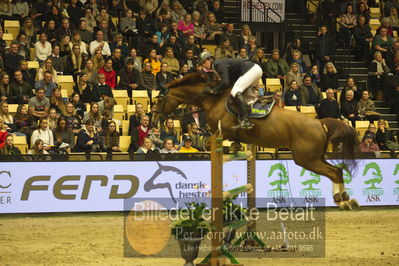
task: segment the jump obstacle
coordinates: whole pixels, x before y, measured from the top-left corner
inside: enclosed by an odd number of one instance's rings
[[[257,245],[263,248],[267,247],[262,240],[258,238],[255,232],[256,228],[256,221],[246,221],[244,218],[225,227],[223,223],[223,200],[233,197],[242,193],[247,192],[247,209],[256,208],[256,187],[255,183],[256,157],[256,145],[249,145],[250,154],[247,157],[247,185],[241,186],[228,191],[223,192],[223,161],[235,160],[231,156],[226,160],[223,157],[223,138],[219,130],[218,136],[215,134],[210,137],[211,145],[211,184],[212,206],[212,219],[214,227],[213,236],[211,244],[212,248],[211,251],[198,266],[237,266],[241,265],[235,257],[229,252],[228,247],[223,246],[223,240],[220,236],[240,227],[247,226],[247,232],[241,237],[233,243],[230,247],[237,247],[243,245],[248,247]],[[230,259],[230,264],[226,264],[226,258]],[[235,159],[243,159],[241,155]]]

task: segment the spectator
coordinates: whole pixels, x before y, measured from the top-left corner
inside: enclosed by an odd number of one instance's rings
[[[12,97],[11,98],[10,103],[14,103],[21,104],[28,103],[31,96],[32,97],[33,96],[32,87],[29,83],[23,80],[23,76],[21,71],[20,70],[16,70],[14,74],[14,80],[10,85],[11,93]]]
[[[120,76],[120,80],[118,86],[118,88],[123,90],[127,90],[129,98],[130,97],[132,97],[132,90],[140,89],[138,88],[143,85],[143,78],[141,73],[134,67],[134,59],[129,57],[126,61],[125,68],[122,69],[119,74]]]
[[[398,150],[398,143],[396,142],[394,137],[392,133],[389,129],[390,128],[386,128],[386,123],[384,120],[380,119],[379,121],[378,119],[378,128],[376,134],[376,139],[378,146],[380,150],[385,150],[385,151],[389,150],[393,151]]]
[[[139,43],[145,44],[145,40],[153,34],[154,30],[154,23],[151,15],[147,15],[145,11],[140,9],[138,19],[137,18],[136,23],[138,31],[138,35],[140,36],[139,41]],[[140,51],[146,51],[144,45],[139,47],[138,47]]]
[[[279,78],[282,83],[283,84],[285,77],[289,71],[289,67],[287,63],[284,59],[280,58],[280,53],[278,49],[274,49],[272,52],[271,60],[268,60],[266,64],[266,76],[269,78]]]
[[[340,109],[339,105],[337,101],[334,97],[334,90],[328,88],[326,92],[327,98],[322,100],[318,109],[317,108],[318,117],[319,119],[328,118],[334,118],[339,119],[341,115],[340,114]]]
[[[94,17],[93,10],[93,9],[89,7],[85,9],[85,16],[81,19],[85,21],[86,21],[87,25],[87,30],[92,33],[94,32],[94,28],[97,27],[97,23]],[[97,15],[96,13],[95,15]]]
[[[252,36],[251,33],[250,27],[247,25],[243,25],[241,28],[241,33],[238,38],[239,49],[240,48],[245,47],[248,43],[250,37]]]
[[[29,6],[27,2],[20,0],[15,0],[13,4],[12,5],[12,13],[13,17],[19,19],[17,20],[22,21],[26,19],[29,14]]]
[[[28,62],[29,61],[23,60],[21,61],[20,62],[20,69],[23,76],[23,80],[27,81],[33,87],[34,87],[36,74],[36,70],[35,68],[29,69],[28,66]]]
[[[293,52],[296,50],[300,52],[300,60],[303,61],[302,57],[302,53],[301,40],[300,38],[295,37],[292,42],[293,43],[290,43],[286,49],[285,54],[285,58],[287,62],[287,63],[291,64],[293,60],[292,55],[293,57]]]
[[[345,94],[345,98],[341,103],[341,114],[352,123],[352,126],[355,127],[355,120],[359,120],[358,111],[357,101],[354,98],[354,93],[352,90],[348,90]]]
[[[327,0],[323,2],[322,1],[320,9],[323,20],[323,24],[328,26],[323,26],[327,28],[328,27],[328,31],[332,33],[332,37],[335,38],[336,32],[336,19],[340,11],[338,4],[333,0]],[[318,68],[321,68],[320,64]]]
[[[340,101],[342,101],[345,99],[346,91],[351,90],[354,92],[354,97],[356,101],[359,101],[361,99],[363,90],[357,86],[356,82],[355,82],[354,78],[350,77],[348,77],[346,81],[346,84],[341,93]]]
[[[45,89],[40,87],[36,89],[36,96],[32,97],[29,101],[29,115],[37,119],[42,119],[48,116],[48,110],[50,106],[50,101],[45,95]]]
[[[333,48],[333,43],[332,39],[327,33],[327,27],[324,25],[322,25],[319,30],[317,34],[317,38],[315,42],[315,52],[314,57],[315,63],[318,67],[318,69],[323,69],[325,64],[331,60],[331,56]]]
[[[50,10],[49,13],[46,14],[46,21],[54,20],[56,27],[60,27],[62,25],[62,21],[63,17],[60,11],[58,6],[53,4],[53,5],[50,6]]]
[[[37,139],[32,147],[26,154],[33,155],[32,158],[33,161],[45,161],[51,159],[46,156],[47,155],[49,154],[45,148],[43,141],[41,139]]]
[[[204,25],[208,41],[209,40],[214,40],[217,45],[220,44],[220,36],[223,34],[222,27],[217,21],[214,13],[210,12],[209,11],[207,18],[207,20]]]
[[[93,70],[97,72],[104,66],[105,62],[104,58],[100,49],[97,49],[92,57],[93,65]]]
[[[248,60],[249,60],[248,56],[247,55],[246,49],[244,48],[240,48],[239,52],[237,56],[237,59]]]
[[[284,108],[285,105],[283,101],[282,100],[282,93],[283,95],[282,91],[278,90],[273,93],[273,99],[275,102],[275,106],[277,106],[281,108]]]
[[[86,43],[81,40],[81,36],[79,32],[78,31],[74,31],[72,37],[71,42],[69,44],[71,50],[73,53],[73,46],[76,45],[79,47],[80,47],[80,53],[84,53],[86,57],[88,55],[87,48],[87,47]]]
[[[25,21],[23,25],[20,30],[20,34],[24,34],[26,35],[27,45],[29,47],[33,47],[34,43],[36,42],[36,38],[37,30],[34,25],[33,20],[32,18],[28,17]]]
[[[158,6],[158,1],[156,0],[139,0],[138,3],[141,8],[146,12],[150,14],[151,14],[157,10]]]
[[[71,103],[72,103],[76,111],[76,114],[81,118],[83,118],[84,114],[85,111],[86,113],[86,107],[80,100],[80,96],[77,92],[73,92],[71,96],[70,104]]]
[[[103,41],[110,43],[112,40],[112,31],[109,26],[109,23],[105,20],[100,20],[98,23],[98,28],[97,26],[94,30],[95,32],[99,31],[103,32]]]
[[[58,119],[58,115],[56,109],[51,106],[50,107],[48,114],[48,126],[51,131],[53,131],[57,126]]]
[[[178,151],[175,147],[173,143],[173,141],[174,140],[170,139],[167,138],[163,140],[163,147],[160,151],[160,153],[166,154],[173,153],[177,153]]]
[[[360,48],[360,52],[359,59],[364,60],[362,61],[367,61],[369,56],[369,50],[370,44],[373,40],[373,39],[370,27],[366,24],[366,18],[363,16],[359,16],[358,23],[358,25],[354,28],[354,32],[353,32],[356,43],[356,45]]]
[[[52,51],[50,42],[47,41],[47,37],[46,33],[43,32],[40,34],[39,41],[35,43],[35,59],[40,63],[44,61],[48,56],[50,56]]]
[[[137,153],[140,154],[158,154],[160,153],[158,149],[153,145],[152,141],[149,137],[145,137],[143,140],[143,144],[142,146],[138,148]]]
[[[359,151],[362,152],[373,152],[375,153],[380,151],[379,146],[378,148],[377,144],[373,143],[373,138],[371,134],[368,134],[364,136],[363,140],[359,145]]]
[[[374,102],[370,99],[369,98],[369,92],[367,91],[363,91],[362,93],[362,97],[358,102],[359,116],[369,121],[372,123],[375,121],[380,119],[380,114],[375,111],[375,107]]]
[[[93,120],[89,119],[85,122],[85,124],[82,128],[77,137],[77,143],[75,147],[75,151],[78,152],[84,152],[88,153],[93,152],[97,152],[101,151],[101,148],[100,135],[96,130]]]
[[[372,43],[372,52],[375,53],[375,51],[379,51],[384,58],[387,59],[388,57],[392,57],[392,50],[393,40],[391,36],[387,35],[388,29],[384,27],[381,27],[375,36]]]
[[[133,130],[140,125],[141,118],[145,113],[143,106],[141,103],[137,103],[135,106],[135,113],[130,116],[129,121],[129,129],[128,134],[131,135],[133,134]]]
[[[370,123],[367,130],[365,132],[362,138],[362,141],[364,141],[365,137],[367,134],[371,134],[373,137],[373,142],[376,143],[376,133],[377,129],[375,125],[372,123]]]
[[[126,62],[129,58],[133,59],[134,64],[134,68],[140,72],[142,71],[142,65],[141,58],[137,57],[137,50],[134,48],[132,48],[130,52],[130,56],[126,58]]]
[[[108,128],[108,124],[104,127],[105,120],[110,120],[113,118],[114,114],[114,107],[116,103],[115,99],[110,97],[105,97],[104,99],[99,102],[98,101],[99,109],[99,113],[103,115],[102,127],[106,129]],[[105,114],[103,113],[107,112],[108,119],[105,118],[107,118]],[[116,121],[120,124],[121,122],[122,121],[114,120]]]
[[[187,64],[183,64],[180,68],[179,77],[177,78],[183,78],[183,76],[189,73],[189,66]]]
[[[7,126],[4,122],[4,121],[1,117],[0,119],[0,149],[4,147],[6,142],[6,139],[8,135]]]
[[[62,57],[66,57],[67,56],[71,53],[70,42],[70,37],[66,35],[61,38],[60,47],[60,54]]]
[[[103,56],[110,56],[111,54],[110,48],[107,42],[104,41],[104,33],[100,30],[99,29],[96,33],[96,39],[90,43],[90,49],[89,47],[90,53],[91,55],[95,54],[95,50],[98,49],[100,49]]]
[[[111,58],[112,62],[112,67],[115,71],[117,75],[119,75],[119,71],[125,66],[125,63],[122,54],[122,50],[119,48],[115,48],[113,52],[113,54]]]
[[[86,47],[93,41],[93,30],[92,28],[90,32],[88,29],[88,24],[86,20],[82,19],[81,18],[79,25],[79,27],[76,32],[80,35],[80,39],[85,45],[85,49],[83,50],[81,46],[81,48],[82,51],[86,51],[85,52],[87,55],[87,51]]]
[[[5,140],[4,145],[0,150],[0,155],[4,156],[5,155],[10,157],[6,158],[3,157],[2,160],[7,159],[17,159],[15,160],[21,159],[21,151],[17,148],[19,147],[14,146],[13,141],[13,136],[11,135],[6,135],[6,139]],[[1,137],[6,134],[1,135],[1,134],[4,131],[0,130]],[[1,127],[1,123],[0,121],[0,125]],[[0,120],[1,122],[1,118]],[[1,144],[1,140],[0,142]]]
[[[191,9],[198,11],[201,15],[201,20],[204,21],[207,16],[208,12],[209,12],[209,8],[207,2],[204,0],[195,0],[193,4]]]
[[[126,12],[126,16],[122,18],[121,17],[120,26],[122,34],[126,37],[129,43],[129,47],[134,47],[136,50],[138,47],[138,31],[136,23],[136,19],[133,15],[133,11],[131,9],[127,9]]]
[[[317,85],[319,85],[321,78],[321,74],[320,76],[319,70],[317,65],[314,65],[311,67],[310,74],[312,82],[316,84]]]
[[[9,101],[11,104],[11,94],[12,92],[10,86],[10,82],[9,75],[5,72],[4,71],[1,75],[0,80],[0,101]]]
[[[13,123],[13,118],[9,113],[8,104],[6,101],[2,101],[1,103],[0,101],[0,117],[3,121],[6,126],[8,131],[11,132],[15,131],[15,126]]]
[[[58,120],[57,125],[57,127],[53,130],[54,144],[58,149],[67,151],[69,154],[75,145],[75,138],[74,133],[71,128],[67,128],[67,122],[65,118],[61,116]]]
[[[73,88],[74,92],[78,93],[79,96],[82,97],[84,93],[85,90],[89,87],[91,87],[90,84],[87,83],[88,76],[85,72],[81,72],[78,77],[78,82],[74,86]],[[91,93],[92,89],[93,88],[91,88],[87,91]],[[85,95],[86,98],[89,95]],[[86,99],[85,100],[86,102]]]
[[[150,139],[155,146],[156,148],[161,149],[163,144],[163,142],[160,138],[160,133],[159,129],[158,129],[154,127],[154,128],[151,129],[148,135],[148,139],[149,137]]]
[[[187,13],[186,11],[179,1],[176,0],[172,2],[172,6],[170,14],[171,14],[171,18],[172,22],[176,22],[176,23],[183,19],[185,14]]]
[[[310,106],[314,106],[317,108],[320,104],[323,98],[321,91],[315,84],[311,82],[311,78],[308,74],[303,77],[303,84],[299,86],[299,90],[302,98],[302,104],[300,105]]]
[[[51,73],[52,80],[54,83],[58,83],[58,76],[53,66],[52,60],[51,58],[47,58],[44,62],[42,66],[37,72],[36,77],[36,81],[40,81],[44,79],[44,73],[47,72]]]
[[[114,42],[110,44],[110,48],[112,53],[113,53],[113,56],[115,56],[114,52],[116,49],[120,49],[120,52],[121,58],[126,58],[128,55],[129,48],[128,47],[123,41],[123,36],[121,33],[117,33],[114,38]]]
[[[197,60],[194,58],[194,54],[192,49],[187,49],[186,52],[184,59],[183,58],[180,62],[180,65],[187,64],[189,66],[189,70],[190,72],[194,72],[197,64]]]
[[[246,48],[247,52],[249,58],[253,58],[253,57],[255,54],[257,50],[256,41],[256,37],[254,36],[250,36],[248,40],[248,42],[244,47]]]
[[[388,81],[388,75],[390,71],[388,67],[384,58],[383,57],[381,52],[377,51],[374,54],[374,59],[370,64],[368,70],[369,81],[372,98],[375,97],[376,92],[383,89],[386,85]]]
[[[288,106],[300,106],[302,97],[300,92],[298,89],[298,85],[296,81],[294,80],[292,80],[289,88],[286,92],[285,95],[285,105]]]
[[[120,135],[117,130],[117,125],[115,121],[110,121],[108,125],[108,129],[106,131],[105,129],[104,139],[103,144],[104,142],[104,150],[108,153],[116,152],[120,152],[121,150],[119,145],[120,141]]]
[[[109,58],[105,60],[105,63],[103,67],[98,71],[99,75],[99,79],[100,77],[100,75],[103,74],[105,78],[105,84],[111,88],[113,89],[116,88],[116,73],[114,69],[113,68],[113,62],[111,58]],[[112,97],[112,93],[109,92],[108,94],[111,98]]]
[[[68,18],[63,18],[61,27],[58,28],[55,33],[56,39],[59,42],[61,42],[61,39],[65,37],[63,36],[69,36],[70,39],[72,36],[72,31],[70,27],[70,23]]]
[[[298,86],[301,86],[302,84],[302,79],[303,79],[301,74],[299,71],[299,65],[295,62],[291,64],[290,69],[287,74],[285,78],[285,89],[286,91],[289,87],[292,80],[294,80],[297,82]]]
[[[97,132],[101,132],[102,130],[102,126],[103,118],[101,114],[100,113],[99,106],[97,103],[93,103],[92,105],[91,103],[90,111],[85,113],[83,120],[83,124],[84,122],[85,124],[90,120],[93,124]]]
[[[22,133],[26,135],[28,140],[29,140],[31,135],[33,131],[34,124],[36,124],[34,120],[30,117],[28,113],[28,109],[25,105],[21,104],[19,106],[18,104],[17,112],[14,118],[13,119],[15,127],[16,132],[18,132]]]
[[[76,136],[80,131],[81,129],[82,119],[81,117],[77,115],[77,111],[74,106],[72,102],[66,104],[65,113],[64,117],[65,117],[67,124],[67,128],[70,128]]]
[[[60,115],[64,114],[65,110],[65,104],[61,93],[61,89],[57,87],[57,88],[54,89],[52,95],[50,99],[50,108],[54,108],[56,111],[58,115]]]
[[[387,29],[387,36],[391,36],[389,37],[393,38],[393,28],[391,27],[390,20],[388,17],[385,17],[381,19],[381,24],[379,28],[377,30],[378,33],[380,30],[380,29],[385,28]]]
[[[71,20],[72,24],[74,24],[75,28],[78,26],[77,24],[83,16],[83,11],[82,13],[83,6],[81,2],[77,0],[71,0],[70,4],[67,8],[67,10],[69,17]]]
[[[333,63],[332,62],[328,62],[325,66],[323,72],[323,73],[321,76],[320,86],[322,91],[324,92],[328,89],[330,88],[334,90],[336,92],[339,86],[338,81],[338,76],[337,71]]]
[[[194,57],[198,57],[200,53],[201,52],[199,47],[195,44],[195,39],[194,35],[190,35],[187,37],[187,41],[183,49],[182,48],[182,53],[185,54],[188,49],[192,49]]]
[[[198,11],[194,11],[192,14],[192,22],[194,26],[194,37],[202,41],[203,40],[206,38],[205,28],[203,24],[200,20],[200,14]]]
[[[234,32],[234,24],[230,23],[229,22],[226,26],[226,30],[222,36],[221,35],[221,39],[228,39],[230,42],[230,44],[234,51],[238,51],[239,49],[239,41],[237,36]]]
[[[148,61],[146,64],[145,62],[144,68],[142,73],[143,79],[143,85],[142,87],[150,94],[152,90],[156,89],[156,82],[155,77],[152,70],[151,64]]]
[[[360,17],[364,17],[365,21],[364,20],[364,25],[369,25],[369,22],[371,18],[370,11],[370,10],[366,3],[361,1],[360,0],[357,6],[357,16],[359,21],[360,19]]]
[[[174,56],[175,56],[177,60],[181,60],[181,50],[182,46],[181,45],[177,40],[176,36],[170,36],[169,40],[164,44],[164,47],[171,47],[173,50]]]
[[[399,25],[398,10],[394,7],[392,8],[391,9],[389,18],[390,22],[391,23],[389,23],[393,30],[398,31],[399,27]]]
[[[165,93],[166,92],[168,88],[167,88],[166,84],[173,80],[173,76],[169,70],[168,69],[168,64],[166,63],[162,63],[161,70],[161,71],[156,74],[156,77],[157,89],[161,91],[161,93]]]
[[[105,7],[101,7],[100,10],[99,14],[96,17],[97,24],[101,29],[100,22],[103,21],[107,22],[107,27],[108,25],[110,30],[115,30],[115,26],[112,21],[111,17],[108,13],[107,11],[107,7],[103,6]],[[97,31],[95,30],[94,30],[95,32]]]
[[[183,32],[183,34],[187,37],[194,34],[194,25],[191,21],[191,15],[192,14],[186,13],[183,19],[178,21],[178,27],[177,29]]]
[[[132,153],[137,152],[138,148],[142,146],[144,142],[144,138],[148,136],[149,132],[150,129],[148,125],[149,123],[149,119],[147,115],[142,115],[140,118],[140,125],[136,127],[132,130],[131,139],[131,144],[129,150]]]
[[[185,39],[184,35],[182,31],[178,30],[178,26],[177,22],[172,22],[170,26],[170,36],[175,36],[178,43],[182,46],[184,46],[185,40]]]
[[[55,44],[53,47],[52,54],[47,58],[52,60],[53,66],[56,71],[57,75],[58,74],[64,75],[63,74],[65,70],[66,62],[65,58],[60,56],[60,48],[59,44]]]
[[[56,24],[54,20],[48,20],[45,24],[43,30],[44,34],[45,32],[47,36],[47,40],[53,45],[55,45],[56,41]],[[53,47],[54,49],[54,46]]]
[[[43,149],[47,151],[51,149],[54,144],[53,132],[49,129],[48,124],[48,122],[46,118],[41,118],[38,123],[39,127],[34,131],[33,132],[31,138],[31,146],[33,147],[37,139],[39,139],[43,141]]]
[[[25,60],[33,60],[34,58],[31,59],[30,56],[30,44],[28,39],[27,38],[25,33],[21,32],[17,35],[16,41],[19,45],[19,47],[18,54],[22,56]],[[31,45],[34,46],[34,44]]]
[[[201,111],[199,111],[197,106],[194,105],[190,105],[189,109],[189,113],[185,114],[183,117],[182,125],[182,129],[183,133],[187,133],[189,132],[189,128],[188,127],[194,123],[196,124],[200,131],[201,130],[206,130],[206,121],[205,114]]]
[[[178,60],[174,57],[173,49],[169,47],[167,48],[166,48],[164,57],[162,61],[162,63],[166,63],[168,65],[169,71],[176,75],[179,73],[179,64]],[[191,39],[191,36],[190,37]]]
[[[155,76],[161,69],[161,63],[157,58],[157,54],[156,49],[150,49],[148,53],[148,57],[144,60],[144,64],[148,62],[151,65],[152,73]]]
[[[192,143],[193,143],[192,139],[189,135],[185,135],[183,138],[183,145],[180,149],[179,152],[184,153],[194,153],[199,152],[196,148],[192,147]]]
[[[84,67],[85,67],[87,58],[86,54],[81,52],[81,48],[78,44],[74,44],[72,48],[72,52],[66,59],[66,67],[65,71],[76,79],[76,77],[80,74]]]
[[[42,88],[45,90],[45,96],[47,97],[51,97],[52,94],[54,89],[58,87],[56,83],[52,81],[52,76],[51,72],[47,71],[45,72],[44,73],[44,79],[36,82],[35,87],[35,89]]]
[[[340,26],[341,24],[340,32],[341,36],[343,39],[345,47],[350,48],[351,46],[350,41],[351,37],[353,34],[353,30],[356,25],[357,25],[357,21],[356,16],[353,11],[353,7],[351,4],[347,4],[346,7],[344,14],[341,15]]]
[[[223,9],[219,0],[216,0],[212,2],[212,6],[211,6],[210,10],[215,16],[217,21],[223,21],[224,19],[225,13],[224,15]]]
[[[23,56],[19,55],[18,53],[19,47],[18,43],[14,42],[12,42],[10,46],[10,51],[4,57],[4,66],[9,75],[13,75],[14,73],[14,71],[18,70],[20,61],[24,59]]]
[[[174,127],[174,122],[172,118],[168,118],[165,122],[163,127],[161,131],[161,138],[162,140],[167,139],[172,139],[176,149],[177,149],[179,144],[177,132]]]
[[[230,43],[229,39],[224,39],[218,47],[216,48],[215,53],[215,57],[216,59],[235,58],[235,55],[232,47],[230,44]]]

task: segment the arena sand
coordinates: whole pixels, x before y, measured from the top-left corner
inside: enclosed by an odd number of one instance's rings
[[[0,215],[0,265],[129,265],[142,266],[183,265],[183,259],[167,259],[127,258],[123,257],[123,224],[124,218],[122,213],[76,213],[72,214],[52,214]],[[399,265],[399,208],[367,208],[363,207],[359,211],[345,212],[334,209],[326,209],[326,256],[322,258],[273,258],[277,255],[284,256],[283,254],[266,253],[263,259],[239,259],[242,264],[251,266],[264,265],[363,265]]]

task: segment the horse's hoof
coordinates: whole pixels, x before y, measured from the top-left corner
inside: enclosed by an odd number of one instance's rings
[[[342,195],[339,193],[337,193],[333,195],[333,199],[335,203],[335,204],[339,205],[339,203],[343,201],[342,199]]]
[[[356,208],[360,207],[360,205],[356,199],[353,198],[349,200],[349,203],[352,208]]]
[[[348,193],[345,191],[341,193],[342,200],[345,201],[349,201],[350,197]]]
[[[342,201],[338,203],[339,208],[342,210],[352,210],[352,206],[350,205],[348,201]]]

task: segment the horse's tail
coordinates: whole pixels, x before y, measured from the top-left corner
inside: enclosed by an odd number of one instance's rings
[[[330,118],[321,119],[321,123],[322,123],[326,130],[327,138],[328,141],[332,142],[334,147],[333,152],[334,157],[343,161],[343,167],[341,168],[345,168],[353,175],[355,174],[357,167],[357,163],[355,153],[359,143],[357,133],[354,128],[350,126],[339,120]],[[339,150],[338,147],[342,147]]]

